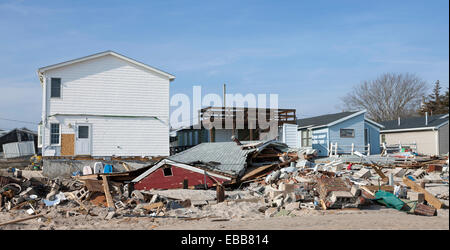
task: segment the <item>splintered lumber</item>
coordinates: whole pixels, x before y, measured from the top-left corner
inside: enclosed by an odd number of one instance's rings
[[[382,179],[383,181],[387,182],[389,180],[387,176],[382,172],[381,167],[380,167],[376,165],[372,165],[372,167],[376,172]]]
[[[102,175],[103,182],[103,186],[105,195],[107,202],[108,207],[113,208],[115,207],[114,204],[110,191],[109,187],[108,176]]]
[[[419,185],[405,176],[403,178],[403,183],[404,183],[412,189],[413,191],[421,193],[424,193],[424,197],[427,202],[435,208],[437,209],[441,209],[442,207],[442,203],[433,195],[427,191]]]
[[[250,179],[269,169],[273,168],[277,166],[277,164],[272,164],[270,165],[262,166],[255,169],[245,174],[240,180],[243,181]]]
[[[13,224],[15,223],[29,220],[43,216],[45,214],[40,214],[32,216],[26,218],[18,219],[3,223],[0,224],[0,226],[8,225],[9,224]]]
[[[131,171],[131,169],[126,163],[122,163],[122,164],[126,171]]]

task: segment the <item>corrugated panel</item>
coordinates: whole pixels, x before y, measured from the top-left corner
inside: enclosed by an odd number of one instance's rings
[[[189,164],[193,162],[197,162],[199,161],[207,163],[210,162],[216,162],[220,164],[210,168],[220,171],[234,175],[242,174],[245,170],[246,165],[247,155],[256,149],[247,150],[243,150],[234,142],[216,142],[214,143],[202,143],[194,147],[169,157],[168,159],[178,162]]]
[[[34,142],[32,141],[28,141],[24,142],[18,142],[3,144],[3,150],[5,159],[6,158],[13,158],[30,155],[34,155],[35,153]]]

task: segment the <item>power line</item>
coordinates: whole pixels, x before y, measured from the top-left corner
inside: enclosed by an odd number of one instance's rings
[[[26,123],[31,124],[38,125],[40,124],[35,122],[23,121],[17,120],[4,118],[0,117],[0,120],[3,120],[17,122]]]

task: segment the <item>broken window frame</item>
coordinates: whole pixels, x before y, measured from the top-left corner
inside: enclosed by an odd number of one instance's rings
[[[61,127],[59,123],[50,123],[50,145],[55,145],[59,146],[61,141]],[[53,129],[55,124],[56,125],[58,129],[57,133],[56,131],[55,133]],[[54,139],[57,138],[57,143],[54,142]]]
[[[164,167],[163,170],[163,175],[164,177],[168,177],[173,176],[172,167],[170,166],[166,166],[168,167]],[[166,174],[166,171],[167,169],[170,170],[170,175]]]
[[[355,129],[342,129],[341,127],[340,132],[340,138],[355,138]],[[348,135],[349,131],[351,134],[352,135]]]

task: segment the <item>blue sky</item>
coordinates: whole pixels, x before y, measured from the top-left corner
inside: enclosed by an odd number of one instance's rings
[[[338,107],[341,97],[362,81],[372,79],[385,72],[414,73],[426,80],[431,86],[438,78],[445,87],[449,85],[449,0],[417,1],[334,1],[262,1],[186,1],[80,1],[20,1],[0,0],[0,130],[25,126],[33,128],[40,121],[41,107],[41,89],[36,73],[37,68],[107,50],[112,50],[174,74],[177,78],[171,85],[171,95],[182,93],[192,95],[192,85],[201,85],[204,93],[216,93],[221,95],[223,83],[227,83],[227,92],[232,93],[279,94],[279,108],[296,108],[298,118],[340,111]],[[30,122],[25,123],[2,120],[2,118]]]

